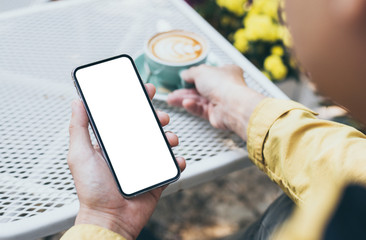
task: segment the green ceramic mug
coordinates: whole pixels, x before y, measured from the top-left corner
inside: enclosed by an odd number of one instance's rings
[[[208,52],[208,44],[206,40],[197,34],[183,30],[173,30],[171,31],[158,33],[149,39],[145,45],[144,50],[145,67],[148,71],[148,83],[150,78],[155,78],[161,85],[170,89],[187,88],[193,87],[193,85],[187,83],[181,79],[180,74],[183,70],[190,68],[190,67],[206,63]]]

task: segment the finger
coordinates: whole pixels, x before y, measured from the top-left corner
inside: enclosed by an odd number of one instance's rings
[[[186,167],[186,162],[184,158],[182,157],[176,157],[177,162],[179,167],[182,173],[185,169]]]
[[[186,166],[186,160],[182,157],[176,157],[177,162],[181,172],[183,172],[185,170]],[[160,194],[162,193],[159,191],[162,191],[166,189],[169,185],[165,185],[161,187],[157,189],[156,189],[159,193]],[[153,191],[155,191],[154,189]]]
[[[166,132],[165,133],[165,134],[168,140],[171,147],[177,146],[179,144],[179,140],[176,134],[173,133],[169,131],[168,131]]]
[[[156,111],[156,112],[160,122],[162,126],[163,126],[167,125],[170,121],[170,118],[168,114],[159,110]]]
[[[232,72],[236,72],[240,75],[243,75],[244,73],[243,69],[237,65],[233,64],[226,64],[228,65],[224,65],[218,68],[229,70],[228,71]]]
[[[195,83],[195,80],[200,70],[206,66],[205,64],[200,64],[202,65],[192,67],[188,69],[181,72],[180,75],[182,79],[188,83]]]
[[[191,99],[185,99],[184,101],[183,99],[182,105],[187,111],[193,114],[204,118],[207,119],[208,115],[206,112],[206,110],[205,105]]]
[[[150,83],[146,83],[145,86],[145,88],[148,94],[150,99],[152,99],[154,96],[156,92],[156,89],[154,85]]]
[[[149,192],[149,193],[153,195],[158,202],[158,200],[163,190],[164,190],[170,185],[165,185],[161,187],[160,187]],[[182,157],[176,157],[177,162],[179,167],[182,173],[185,170],[186,166],[186,162],[184,158]]]
[[[194,83],[194,77],[192,73],[192,71],[195,71],[192,68],[191,69],[185,70],[180,73],[180,77],[185,81],[188,83]]]
[[[69,127],[70,141],[70,149],[74,146],[79,147],[86,147],[93,148],[91,142],[88,128],[88,124],[89,124],[87,115],[83,105],[81,101],[79,100],[74,100],[72,103],[72,114]]]
[[[181,90],[177,90],[169,94],[167,99],[167,103],[171,105],[176,106],[182,107],[182,101],[187,98],[196,99],[200,98],[201,97],[199,94],[196,89],[179,89]]]
[[[169,94],[175,94],[184,95],[189,94],[187,95],[194,94],[199,94],[196,89],[180,89],[176,90]]]

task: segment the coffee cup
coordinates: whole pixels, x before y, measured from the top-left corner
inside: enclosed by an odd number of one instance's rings
[[[144,68],[148,70],[148,83],[153,78],[162,85],[170,89],[187,88],[193,87],[193,85],[187,83],[181,79],[180,74],[182,71],[191,67],[205,63],[207,59],[208,51],[208,44],[206,40],[197,34],[183,30],[171,30],[173,31],[161,32],[151,37],[146,43],[144,49],[144,58],[145,64]]]

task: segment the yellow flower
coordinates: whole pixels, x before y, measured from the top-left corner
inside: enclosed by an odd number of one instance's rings
[[[280,45],[276,45],[272,47],[271,50],[271,54],[275,55],[280,56],[280,57],[284,55],[284,50]]]
[[[281,17],[284,23],[288,22],[287,21],[287,17],[284,10],[285,10],[285,2],[284,0],[280,0],[279,3],[279,9],[281,9],[280,13],[281,15]]]
[[[279,36],[283,41],[284,45],[287,47],[291,47],[292,45],[292,38],[290,33],[287,27],[283,26],[280,26],[278,30],[279,30],[278,33],[279,31]]]
[[[288,72],[288,70],[286,66],[284,64],[280,56],[275,55],[271,55],[267,57],[264,62],[264,66],[265,70],[267,70],[275,80],[280,80],[286,77]]]
[[[245,53],[248,49],[249,45],[247,40],[246,37],[245,29],[243,28],[241,28],[236,31],[233,37],[234,41],[234,45],[240,52]]]
[[[278,20],[278,10],[280,2],[279,0],[255,0],[250,10],[251,13],[258,14],[262,14],[267,15],[274,19]]]
[[[216,0],[217,4],[221,7],[225,8],[230,11],[239,16],[242,16],[244,13],[244,4],[248,1],[246,0]]]
[[[275,41],[277,40],[279,36],[278,32],[279,26],[273,22],[272,18],[270,16],[261,14],[248,14],[246,18],[244,20],[244,24],[246,31],[247,39],[250,41],[256,41],[260,40],[267,41]]]

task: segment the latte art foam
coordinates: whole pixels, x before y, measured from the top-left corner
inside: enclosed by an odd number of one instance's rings
[[[168,33],[159,34],[150,40],[149,45],[149,49],[152,54],[157,58],[163,61],[174,63],[179,63],[190,62],[195,60],[199,58],[203,53],[205,49],[203,44],[195,38],[183,32],[166,32]]]

